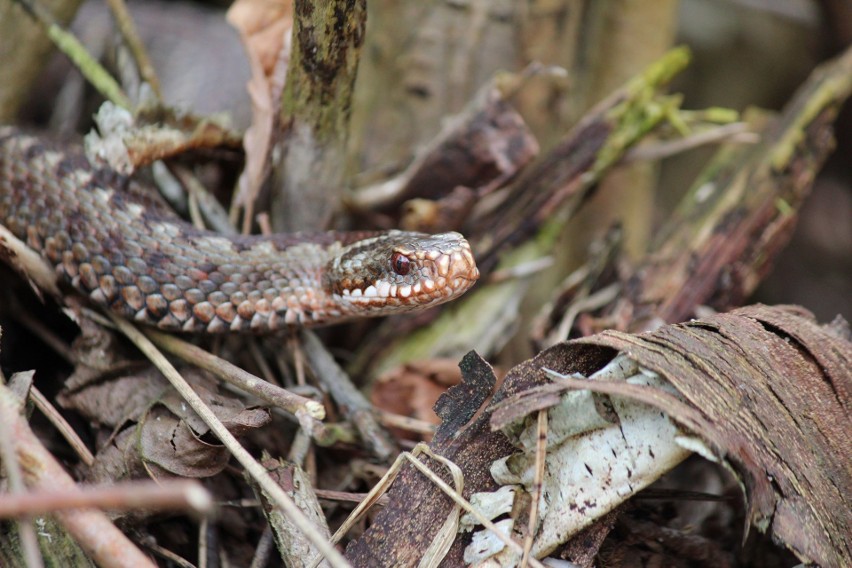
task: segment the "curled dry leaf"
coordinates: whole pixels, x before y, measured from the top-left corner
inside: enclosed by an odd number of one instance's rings
[[[230,6],[227,15],[227,19],[230,24],[239,31],[250,57],[258,62],[263,73],[267,77],[271,76],[278,61],[282,50],[289,39],[288,35],[293,25],[293,9],[292,0],[238,0]]]
[[[293,24],[293,8],[291,0],[237,0],[229,10],[226,18],[239,32],[249,59],[251,70],[251,78],[247,85],[252,104],[252,124],[246,131],[243,142],[246,154],[246,165],[239,182],[239,191],[235,202],[244,206],[253,203],[268,172],[267,158],[270,152],[278,102],[282,91],[290,56],[291,31]]]
[[[170,386],[162,376],[152,369],[147,368],[136,373],[111,377],[106,373],[97,378],[91,375],[88,383],[76,386],[61,393],[59,400],[64,408],[73,409],[94,423],[108,428],[98,450],[95,464],[87,474],[92,481],[109,482],[145,475],[177,475],[185,477],[208,477],[220,472],[228,462],[230,454],[216,441],[207,439],[208,428]],[[215,390],[215,383],[200,372],[190,371],[184,374],[199,395],[214,411],[232,433],[238,435],[265,426],[271,419],[266,409],[247,408],[238,400],[220,395]]]

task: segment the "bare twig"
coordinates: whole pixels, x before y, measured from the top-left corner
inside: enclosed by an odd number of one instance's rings
[[[125,483],[102,487],[79,488],[70,492],[66,490],[45,490],[17,495],[5,495],[0,502],[0,518],[17,517],[23,515],[42,515],[70,509],[89,508],[120,510],[144,509],[148,511],[177,510],[183,511],[188,510],[200,515],[207,515],[213,511],[213,502],[209,493],[195,480],[167,481],[159,482],[139,482]]]
[[[85,444],[65,419],[55,408],[50,402],[34,385],[30,390],[30,397],[35,405],[65,439],[81,459],[86,466],[93,466],[95,458]]]
[[[530,558],[530,553],[533,545],[538,519],[539,504],[541,497],[546,460],[548,414],[547,410],[538,410],[537,425],[538,434],[536,444],[534,489],[531,494],[532,500],[530,507],[530,511],[526,536],[524,544],[523,555],[520,566],[524,568],[528,565]]]
[[[151,87],[158,99],[162,100],[162,93],[157,75],[145,48],[138,34],[124,0],[106,0],[121,33],[136,62],[140,75]]]
[[[196,413],[262,489],[273,504],[284,512],[304,533],[308,539],[326,558],[333,567],[347,567],[348,563],[337,550],[332,547],[313,527],[308,519],[279,486],[271,478],[265,468],[252,457],[241,445],[166,358],[144,334],[128,322],[116,316],[111,316],[116,326],[143,352],[168,380]]]
[[[148,329],[145,332],[148,338],[165,351],[177,356],[190,363],[208,371],[225,381],[293,415],[303,414],[313,419],[322,420],[325,416],[325,410],[321,403],[300,396],[272,384],[196,346],[168,334]]]
[[[14,451],[18,456],[22,465],[23,478],[28,487],[35,489],[63,489],[69,493],[79,491],[74,481],[44,447],[31,430],[19,411],[21,402],[6,386],[0,386],[0,430],[14,443]],[[102,512],[90,509],[76,509],[67,511],[55,511],[54,516],[69,532],[99,566],[120,568],[128,565],[154,568],[154,564],[120,531],[115,527]]]
[[[21,466],[15,448],[15,443],[11,438],[12,432],[5,429],[0,429],[0,463],[3,464],[11,493],[0,500],[0,507],[5,502],[27,497]],[[29,518],[24,518],[17,523],[23,554],[28,568],[40,568],[44,566],[44,562],[38,546],[38,541],[34,526]],[[20,408],[7,410],[11,412],[21,412],[22,404]],[[33,372],[29,372],[31,382]],[[0,517],[4,516],[0,512]]]
[[[356,426],[364,442],[368,444],[375,455],[384,460],[388,459],[397,452],[391,437],[377,422],[371,405],[354,385],[346,374],[334,360],[314,333],[308,330],[302,330],[300,334],[306,357],[317,378],[327,387],[332,397],[342,407],[347,409],[352,421]]]

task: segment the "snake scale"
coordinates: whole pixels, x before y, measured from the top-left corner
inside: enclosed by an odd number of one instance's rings
[[[421,309],[452,300],[470,288],[479,276],[469,245],[461,235],[453,232],[435,235],[397,231],[377,232],[327,232],[242,236],[227,236],[199,229],[182,220],[137,182],[86,158],[82,150],[26,134],[12,127],[0,127],[0,223],[51,263],[59,277],[97,303],[129,319],[174,331],[217,333],[230,331],[269,332],[288,327],[333,324],[355,317],[376,316]]]

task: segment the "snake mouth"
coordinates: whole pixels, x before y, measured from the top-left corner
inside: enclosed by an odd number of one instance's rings
[[[359,309],[369,309],[380,305],[401,311],[439,304],[454,299],[468,290],[478,279],[479,273],[469,247],[465,246],[451,252],[436,254],[434,250],[423,254],[409,254],[409,259],[413,267],[410,273],[402,277],[378,278],[350,288],[344,288],[338,291],[341,301]]]

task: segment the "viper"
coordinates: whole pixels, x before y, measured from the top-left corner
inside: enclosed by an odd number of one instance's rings
[[[423,309],[457,298],[471,287],[480,275],[467,241],[456,232],[433,235],[392,230],[384,232],[314,232],[229,236],[197,228],[177,216],[143,184],[102,164],[90,161],[80,148],[24,133],[13,127],[0,127],[0,222],[52,265],[58,276],[94,302],[130,319],[167,330],[214,333],[231,331],[270,332],[290,326],[311,326],[337,323],[355,317],[378,316]]]

